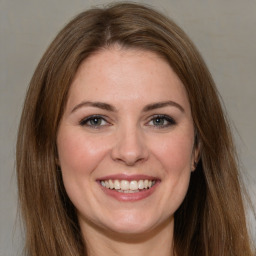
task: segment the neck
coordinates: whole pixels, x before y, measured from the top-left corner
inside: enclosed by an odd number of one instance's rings
[[[130,255],[137,256],[145,256],[143,255],[151,256],[155,255],[162,256],[173,256],[173,236],[174,220],[172,219],[163,223],[158,227],[147,232],[142,234],[124,234],[116,233],[112,231],[103,229],[97,227],[92,223],[87,223],[81,227],[86,246],[88,256],[118,256],[126,256]]]

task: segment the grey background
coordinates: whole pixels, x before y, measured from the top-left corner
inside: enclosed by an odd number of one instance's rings
[[[252,201],[256,206],[256,173],[255,169],[256,163],[256,119],[255,115],[256,107],[256,0],[205,0],[152,0],[138,2],[150,4],[172,18],[187,32],[199,49],[206,61],[222,96],[231,121],[241,162],[241,166],[246,178],[246,184],[252,196]],[[0,256],[20,255],[23,239],[20,230],[19,220],[16,216],[17,206],[17,196],[14,157],[15,153],[15,147],[16,133],[26,89],[35,67],[46,48],[59,30],[75,15],[87,8],[108,3],[108,1],[56,0],[0,0],[0,83],[1,87],[0,102],[1,133],[0,156],[1,172],[0,183],[0,231]],[[255,236],[255,221],[249,213],[251,231]]]

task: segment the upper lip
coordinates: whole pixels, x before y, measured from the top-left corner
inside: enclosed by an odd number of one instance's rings
[[[122,174],[112,174],[114,175],[109,175],[102,177],[101,177],[97,179],[98,181],[111,180],[125,180],[129,181],[138,180],[158,180],[160,179],[154,176],[145,175],[141,174],[132,175]]]

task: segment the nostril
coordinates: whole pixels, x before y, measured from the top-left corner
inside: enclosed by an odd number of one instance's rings
[[[140,141],[138,138],[134,137],[126,138],[125,137],[115,145],[112,150],[112,156],[113,160],[122,162],[129,166],[131,166],[139,162],[145,161],[148,157],[148,151],[146,146],[144,143],[144,141]]]
[[[123,162],[128,166],[132,166],[138,163],[138,162],[142,162],[145,158],[141,157],[137,157],[133,156],[129,155],[131,156],[127,156],[113,159],[116,161]]]

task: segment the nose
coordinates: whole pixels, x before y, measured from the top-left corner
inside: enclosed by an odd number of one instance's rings
[[[118,161],[128,166],[132,166],[138,163],[139,162],[144,162],[147,158],[148,160],[149,153],[144,136],[143,136],[142,132],[135,128],[133,128],[135,129],[127,128],[120,131],[119,131],[116,139],[114,147],[112,149],[111,156],[114,161]]]

